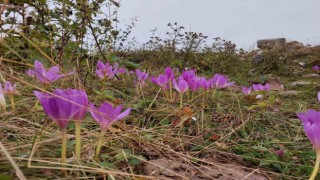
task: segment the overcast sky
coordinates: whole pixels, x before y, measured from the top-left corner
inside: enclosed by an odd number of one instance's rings
[[[131,18],[137,17],[138,20],[132,34],[141,42],[147,41],[150,36],[150,29],[158,28],[158,33],[163,36],[167,30],[167,24],[170,22],[178,22],[179,25],[183,25],[186,29],[197,32],[201,32],[210,37],[221,37],[236,43],[237,47],[241,47],[247,49],[256,44],[256,39],[285,37],[288,41],[297,40],[304,43],[316,44],[320,44],[320,0],[197,0],[121,0],[121,7],[119,11],[119,20],[123,23],[129,23]]]

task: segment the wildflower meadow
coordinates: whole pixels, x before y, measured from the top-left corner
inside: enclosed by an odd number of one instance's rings
[[[49,6],[46,1],[13,3],[6,0],[1,5],[11,7],[0,13],[5,19],[2,30],[7,36],[0,36],[0,158],[0,179],[267,179],[313,179],[320,178],[318,174],[320,159],[320,60],[320,46],[303,46],[299,52],[289,44],[284,48],[275,47],[264,52],[264,60],[260,63],[253,62],[252,57],[255,52],[239,49],[230,41],[217,38],[210,44],[205,41],[209,37],[201,33],[189,32],[177,23],[168,23],[169,30],[163,38],[151,33],[150,40],[141,45],[130,40],[129,36],[135,24],[134,20],[122,30],[116,29],[116,14],[120,7],[116,1],[95,1],[85,4],[68,1],[54,0],[55,4]],[[106,16],[101,9],[102,5],[108,7],[110,14]]]

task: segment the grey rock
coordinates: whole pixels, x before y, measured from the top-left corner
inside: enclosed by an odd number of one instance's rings
[[[285,47],[286,43],[286,39],[284,38],[276,38],[272,39],[262,39],[257,41],[257,46],[258,48],[263,50],[272,49],[276,47],[280,47],[281,48]]]
[[[258,51],[256,55],[255,53],[252,57],[252,63],[258,64],[263,62],[264,58],[263,59],[262,51]]]
[[[302,86],[316,84],[308,81],[298,80],[300,81],[295,81],[290,84],[293,86]]]
[[[290,91],[285,91],[281,92],[281,95],[288,96],[294,96],[299,94],[300,92],[301,91],[297,91],[289,90]]]
[[[316,73],[312,74],[307,74],[302,76],[302,77],[307,78],[312,78],[319,77],[320,75],[318,74],[314,74]]]

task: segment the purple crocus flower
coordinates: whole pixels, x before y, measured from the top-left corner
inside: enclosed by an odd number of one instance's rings
[[[178,79],[178,83],[174,78],[173,82],[173,86],[178,92],[182,93],[186,92],[189,88],[188,82],[183,79],[185,78],[179,77]]]
[[[79,121],[83,120],[88,110],[88,98],[86,92],[83,90],[75,90],[72,92],[73,96],[74,96],[79,98],[74,98],[74,102],[77,107],[77,104],[79,109],[75,115],[73,117],[74,120]]]
[[[297,113],[297,115],[301,121],[302,121],[305,132],[307,136],[313,145],[316,151],[319,151],[320,149],[320,112],[311,109],[304,113]]]
[[[318,101],[320,101],[320,90],[317,95]]]
[[[268,83],[264,84],[266,85],[258,84],[253,84],[252,87],[254,91],[264,91],[262,90],[266,91],[270,90],[270,84]]]
[[[172,69],[170,68],[172,67],[166,67],[165,70],[165,74],[168,79],[168,80],[172,82],[172,81],[174,78],[174,73]]]
[[[135,71],[137,76],[137,80],[135,84],[136,84],[137,87],[142,88],[144,86],[145,82],[149,75],[145,72],[143,72],[139,69],[135,69],[137,70]]]
[[[96,73],[96,74],[99,78],[103,79],[107,77],[111,79],[114,77],[113,67],[112,67],[108,61],[104,64],[99,60],[97,64]]]
[[[182,74],[183,79],[188,82],[193,78],[196,77],[195,72],[195,70],[187,70],[188,71],[184,71]]]
[[[201,88],[204,88],[202,89],[207,90],[211,88],[212,84],[211,80],[208,80],[204,77],[200,77],[199,83]]]
[[[312,67],[312,69],[317,71],[320,70],[320,66],[318,65],[316,65]]]
[[[252,91],[252,87],[248,87],[242,86],[242,92],[246,95],[252,94],[251,93]]]
[[[60,70],[58,65],[51,68],[47,71],[46,70],[43,65],[40,61],[35,60],[34,67],[34,69],[31,69],[27,71],[27,74],[32,76],[30,77],[36,77],[41,83],[45,84],[49,84],[65,76],[70,75],[75,73],[73,70],[72,72],[65,74],[59,74],[59,72]]]
[[[55,89],[52,94],[44,93],[38,91],[34,91],[35,96],[38,98],[44,110],[49,117],[56,122],[61,129],[66,129],[69,123],[69,122],[72,118],[77,119],[83,118],[83,117],[85,113],[83,108],[87,105],[84,103],[88,101],[86,99],[87,97],[85,92],[81,90],[69,89],[63,90],[59,89]],[[79,104],[82,103],[84,104]]]
[[[16,94],[16,83],[12,84],[11,83],[10,81],[6,81],[4,85],[4,93],[8,95],[12,95]]]
[[[150,80],[155,84],[161,87],[161,88],[165,88],[167,84],[169,81],[168,77],[162,74],[161,74],[159,75],[157,76],[159,77],[151,77]]]
[[[234,82],[229,82],[229,80],[226,76],[219,74],[215,74],[213,78],[211,79],[212,83],[212,86],[220,88],[224,88],[230,86],[234,84]]]
[[[190,89],[191,91],[195,91],[199,90],[200,86],[201,87],[200,81],[200,77],[194,77],[192,78],[188,81],[189,90]]]
[[[107,129],[112,123],[125,117],[130,113],[131,109],[131,108],[126,109],[125,111],[121,113],[122,108],[123,106],[121,105],[114,108],[113,105],[107,102],[105,102],[98,108],[96,108],[91,102],[90,105],[90,110],[89,110],[94,119],[99,123],[101,128],[103,131]]]

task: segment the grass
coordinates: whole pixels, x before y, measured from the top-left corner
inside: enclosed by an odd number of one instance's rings
[[[277,91],[268,92],[264,94],[265,99],[259,102],[253,97],[247,97],[237,90],[217,90],[207,93],[197,93],[191,98],[184,97],[183,106],[191,109],[195,121],[190,118],[183,119],[186,113],[180,107],[179,94],[175,93],[173,101],[165,99],[159,88],[150,83],[140,92],[135,92],[134,76],[123,76],[120,80],[108,81],[105,89],[101,92],[101,85],[91,69],[83,69],[90,74],[84,83],[80,83],[81,87],[85,88],[91,102],[98,104],[106,100],[118,104],[122,104],[133,109],[129,117],[114,124],[113,129],[106,132],[103,146],[98,161],[94,157],[95,147],[99,139],[100,131],[99,127],[88,113],[82,125],[82,154],[81,159],[76,159],[73,151],[75,144],[75,124],[71,123],[68,130],[67,159],[66,165],[59,162],[61,135],[57,127],[43,112],[41,105],[37,105],[32,90],[37,89],[51,91],[56,88],[78,87],[82,77],[72,76],[54,83],[49,87],[43,87],[37,82],[24,74],[23,70],[11,59],[2,59],[0,76],[19,84],[17,88],[20,94],[15,97],[17,109],[13,111],[10,107],[1,113],[0,129],[2,142],[8,153],[4,153],[0,160],[0,177],[18,177],[18,166],[27,179],[75,178],[110,179],[188,179],[192,177],[212,179],[221,177],[229,179],[239,178],[304,179],[308,178],[312,171],[315,159],[315,153],[303,130],[301,123],[297,118],[295,113],[311,108],[319,109],[319,103],[316,98],[316,94],[319,88],[318,84],[299,87],[290,85],[292,81],[304,79],[319,83],[317,78],[302,78],[301,75],[311,73],[309,69],[302,69],[298,75],[286,76],[282,73],[272,72],[273,76],[280,77],[286,90],[295,90],[300,91],[299,95],[284,95]],[[217,63],[231,79],[242,85],[250,85],[250,82],[260,80],[260,75],[247,73],[252,68],[250,62],[246,61],[229,62]],[[147,69],[154,75],[162,71],[165,66],[155,66],[149,61],[141,62],[141,66]],[[213,66],[212,69],[201,72],[209,77],[222,70]],[[176,127],[171,123],[180,119],[186,120],[181,126]],[[284,155],[277,155],[276,150],[284,150]],[[12,158],[9,166],[8,159]]]

